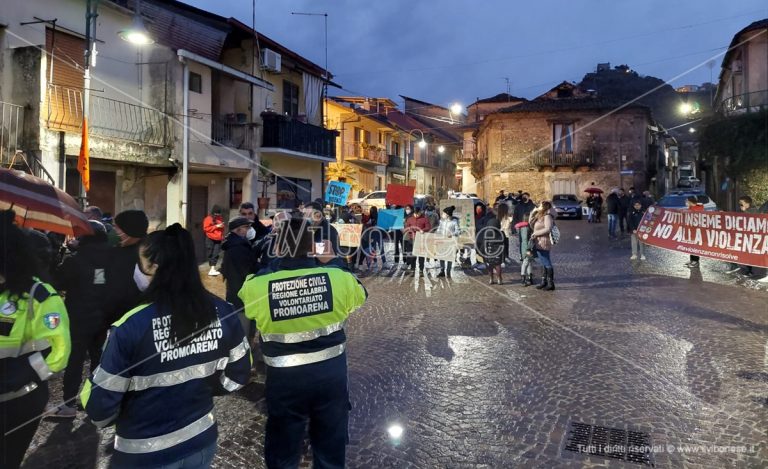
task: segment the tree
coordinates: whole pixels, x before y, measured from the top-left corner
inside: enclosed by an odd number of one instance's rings
[[[329,163],[326,172],[326,177],[327,181],[341,181],[351,185],[353,192],[357,192],[362,188],[355,177],[357,170],[351,165],[347,163]]]

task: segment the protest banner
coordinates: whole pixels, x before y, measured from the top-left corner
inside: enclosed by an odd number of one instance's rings
[[[640,241],[649,245],[688,254],[744,265],[760,267],[768,267],[768,214],[762,214],[727,212],[697,212],[684,210],[666,209],[654,206],[648,208],[637,231]]]
[[[395,205],[400,206],[413,205],[415,188],[411,186],[394,184],[388,184],[386,193],[385,202],[387,206]]]
[[[377,226],[384,230],[399,230],[404,229],[404,209],[387,209],[378,211],[378,217]]]
[[[325,199],[328,203],[342,206],[346,204],[351,188],[350,184],[337,181],[329,181],[326,191]]]
[[[346,247],[358,247],[360,246],[363,224],[353,224],[335,223],[331,225],[337,230],[339,239],[339,246]]]
[[[473,245],[475,241],[474,205],[472,199],[444,199],[439,202],[440,210],[453,205],[455,208],[453,215],[458,221],[460,230],[459,243],[465,245]]]
[[[454,237],[449,237],[433,233],[417,232],[414,239],[413,251],[413,255],[417,257],[423,257],[427,259],[433,259],[451,262],[455,262],[458,249],[458,239]]]

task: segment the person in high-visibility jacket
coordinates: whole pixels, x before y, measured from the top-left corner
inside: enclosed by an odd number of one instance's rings
[[[366,302],[367,292],[355,276],[341,268],[319,264],[311,256],[313,235],[304,218],[292,218],[281,228],[277,246],[280,259],[274,272],[248,277],[239,294],[245,306],[246,316],[255,321],[260,337],[261,350],[267,367],[266,400],[268,415],[265,438],[265,460],[268,468],[296,468],[299,463],[305,427],[308,420],[315,468],[342,468],[345,463],[345,447],[348,440],[347,428],[350,405],[347,384],[346,340],[345,327],[348,316]]]
[[[48,378],[54,373],[65,369],[70,353],[69,321],[63,301],[50,285],[40,282],[36,277],[35,255],[26,233],[13,224],[14,211],[2,211],[0,215],[0,462],[1,468],[18,468],[36,431],[48,400]]]
[[[202,284],[195,260],[194,246],[190,233],[177,223],[164,230],[151,233],[142,243],[139,250],[139,270],[145,278],[137,284],[144,286],[145,303],[130,311],[112,326],[99,365],[91,375],[81,394],[82,403],[93,422],[100,428],[115,423],[116,440],[110,468],[161,467],[209,467],[216,450],[217,428],[213,413],[213,395],[237,390],[248,382],[252,363],[249,343],[231,306],[207,291]]]

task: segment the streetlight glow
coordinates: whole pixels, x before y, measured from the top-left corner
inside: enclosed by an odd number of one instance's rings
[[[451,105],[450,110],[452,114],[457,115],[461,114],[463,110],[463,106],[459,103],[455,103]]]
[[[438,148],[438,152],[441,154],[445,152],[445,147],[442,145],[441,144]]]
[[[154,43],[154,41],[144,25],[140,15],[136,14],[134,17],[133,23],[129,29],[119,31],[118,34],[122,39],[136,45],[146,45]]]
[[[425,140],[423,139],[418,142],[418,147],[422,149],[426,148],[427,144]]]
[[[692,127],[690,128],[689,129],[689,133],[695,133],[696,131],[696,129]]]
[[[680,112],[685,115],[690,114],[693,108],[692,107],[689,103],[684,103],[680,105]]]

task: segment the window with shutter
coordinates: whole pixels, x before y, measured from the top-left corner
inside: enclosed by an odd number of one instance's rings
[[[46,28],[46,49],[47,59],[46,79],[49,80],[46,98],[43,107],[43,114],[46,118],[49,127],[60,130],[78,131],[81,127],[83,116],[82,94],[83,90],[84,56],[85,42],[82,38],[51,28]]]

